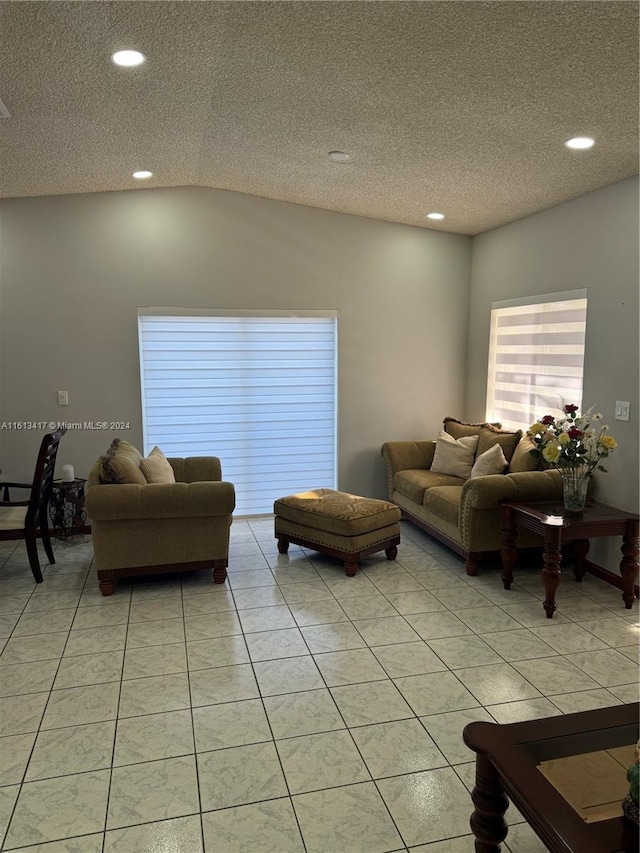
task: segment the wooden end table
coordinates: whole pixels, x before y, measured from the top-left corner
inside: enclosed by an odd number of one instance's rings
[[[508,831],[504,816],[510,798],[551,853],[638,853],[638,826],[623,817],[621,806],[617,817],[591,815],[586,820],[586,810],[579,812],[550,780],[550,775],[540,771],[542,762],[576,756],[590,759],[601,751],[635,745],[638,734],[639,702],[584,712],[511,724],[476,722],[468,724],[463,731],[464,742],[476,753],[476,783],[472,793],[474,808],[470,821],[475,838],[475,853],[499,853]],[[619,764],[615,773],[616,785],[624,794],[629,793],[625,766]],[[569,794],[565,775],[565,793]],[[612,800],[619,796],[610,791]]]
[[[555,594],[560,581],[561,544],[564,540],[573,542],[574,572],[577,581],[581,582],[586,570],[586,559],[591,538],[611,536],[622,536],[620,571],[623,583],[622,597],[626,608],[631,609],[634,599],[634,586],[638,573],[638,552],[639,516],[590,500],[581,515],[569,515],[560,501],[533,502],[529,504],[519,503],[504,503],[502,513],[502,537],[500,551],[503,566],[502,577],[504,588],[509,589],[513,580],[513,568],[517,554],[517,527],[521,526],[543,537],[544,545],[542,577],[545,593],[544,608],[549,619],[556,609]]]

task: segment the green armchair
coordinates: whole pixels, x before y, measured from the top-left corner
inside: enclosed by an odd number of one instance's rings
[[[112,595],[117,578],[201,569],[212,569],[215,583],[225,583],[228,561],[230,529],[235,502],[234,484],[221,481],[221,466],[218,457],[168,458],[176,479],[175,483],[120,484],[103,483],[100,476],[101,460],[96,461],[89,475],[86,494],[87,512],[91,521],[95,558],[100,590],[103,595]]]

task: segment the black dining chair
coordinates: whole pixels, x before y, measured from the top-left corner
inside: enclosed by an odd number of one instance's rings
[[[46,434],[41,442],[32,483],[0,482],[3,497],[0,501],[0,541],[11,540],[25,540],[30,566],[37,583],[41,583],[43,579],[39,561],[36,537],[39,530],[49,563],[54,564],[55,560],[49,535],[48,507],[52,491],[55,463],[60,440],[66,429]],[[30,489],[30,495],[28,500],[19,501],[11,500],[10,489]]]

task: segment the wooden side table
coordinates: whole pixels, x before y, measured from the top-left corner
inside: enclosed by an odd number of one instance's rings
[[[540,535],[544,541],[542,579],[545,591],[544,607],[547,617],[551,619],[556,608],[555,594],[560,581],[561,547],[563,540],[573,542],[575,563],[574,572],[577,581],[581,581],[586,571],[586,559],[591,538],[611,536],[622,536],[620,572],[623,580],[623,590],[622,597],[626,608],[631,609],[634,599],[634,586],[638,573],[638,550],[639,516],[590,500],[581,515],[568,515],[561,501],[525,504],[515,503],[503,503],[501,554],[503,568],[502,577],[504,588],[509,589],[513,580],[513,567],[517,554],[517,527],[521,526]]]
[[[474,722],[467,725],[462,733],[465,744],[476,753],[476,782],[472,795],[474,809],[470,822],[475,838],[475,853],[500,853],[508,829],[504,817],[510,797],[550,853],[638,853],[638,827],[623,817],[621,804],[614,817],[592,815],[590,821],[564,795],[573,793],[564,785],[565,794],[542,771],[545,762],[573,757],[582,768],[585,760],[602,755],[603,751],[635,746],[640,708],[638,702],[596,710],[509,724]],[[615,777],[625,795],[629,789],[625,765],[619,764]]]
[[[56,538],[64,540],[77,535],[82,535],[85,530],[87,516],[85,506],[85,487],[86,479],[77,478],[70,482],[65,482],[61,480],[53,480],[52,491],[49,508],[50,517]]]

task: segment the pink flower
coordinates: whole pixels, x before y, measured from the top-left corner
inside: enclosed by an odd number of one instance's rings
[[[574,404],[568,404],[563,407],[563,411],[567,414],[571,414],[577,412],[578,410],[578,406]]]

